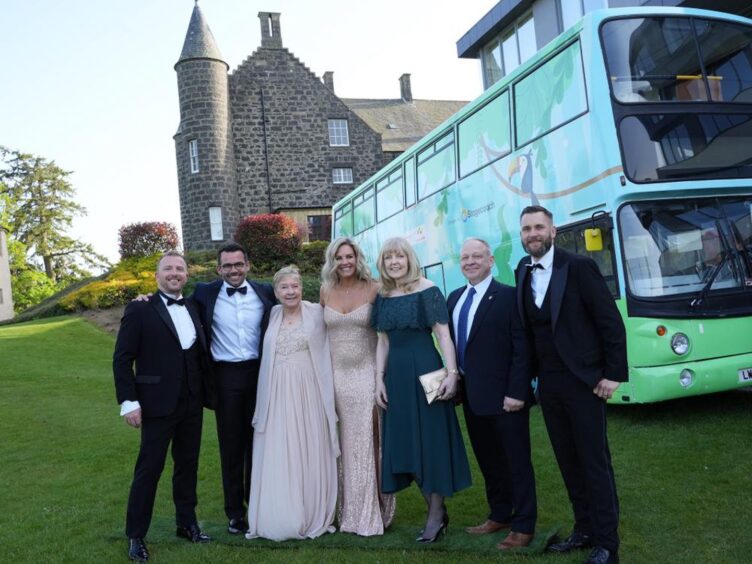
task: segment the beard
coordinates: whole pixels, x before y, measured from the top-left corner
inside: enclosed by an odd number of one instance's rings
[[[539,247],[535,249],[531,249],[527,244],[523,243],[523,247],[526,252],[533,257],[540,258],[548,252],[552,246],[553,242],[553,238],[550,236],[544,238],[540,241],[534,241],[540,243]]]

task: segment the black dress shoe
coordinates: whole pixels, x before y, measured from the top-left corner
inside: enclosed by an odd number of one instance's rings
[[[176,530],[176,535],[189,540],[194,543],[208,543],[213,539],[209,536],[201,531],[197,524],[194,524],[187,527],[178,526]]]
[[[595,546],[585,561],[585,564],[618,564],[619,560],[617,552],[610,551],[603,547]]]
[[[129,548],[128,553],[129,559],[134,561],[141,562],[146,562],[149,558],[149,553],[147,548],[142,538],[129,538]]]
[[[247,523],[242,519],[234,518],[229,521],[227,531],[228,529],[228,533],[235,535],[247,532],[249,528]]]
[[[590,535],[575,531],[563,541],[549,545],[546,550],[549,552],[560,553],[564,553],[583,548],[588,548],[592,546],[592,539]]]

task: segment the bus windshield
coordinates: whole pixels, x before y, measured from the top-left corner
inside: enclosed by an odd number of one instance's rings
[[[752,288],[752,197],[727,197],[709,199],[641,202],[624,205],[619,212],[619,223],[621,230],[627,283],[631,294],[639,298],[659,298],[687,294],[690,304],[713,292],[744,291]]]
[[[752,103],[752,28],[735,23],[684,17],[619,18],[603,24],[602,35],[614,98],[621,103],[642,103],[700,101]]]

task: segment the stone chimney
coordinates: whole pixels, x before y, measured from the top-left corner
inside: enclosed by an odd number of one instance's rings
[[[401,98],[404,102],[412,102],[413,100],[411,89],[410,76],[409,72],[404,74],[399,77]]]
[[[327,89],[328,89],[333,93],[334,93],[334,89],[333,74],[335,74],[331,71],[326,71],[323,75],[323,82]]]
[[[278,49],[283,48],[280,24],[280,13],[266,12],[259,12],[258,15],[260,21],[261,33],[261,48]]]

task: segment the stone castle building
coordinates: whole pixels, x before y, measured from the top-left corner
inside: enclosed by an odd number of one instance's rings
[[[9,266],[9,258],[7,246],[7,234],[4,228],[0,225],[0,321],[10,319],[14,316],[11,288],[11,278]]]
[[[325,73],[322,81],[282,45],[279,13],[260,12],[261,46],[231,73],[197,4],[193,11],[180,57],[176,65],[181,120],[175,137],[183,242],[186,250],[214,249],[223,241],[231,239],[240,218],[250,214],[280,212],[293,217],[300,224],[307,226],[310,239],[329,239],[332,204],[378,171],[381,167],[462,107],[466,102],[419,100],[412,99],[409,74],[400,77],[401,97],[395,100],[341,99],[334,94],[333,72]]]

